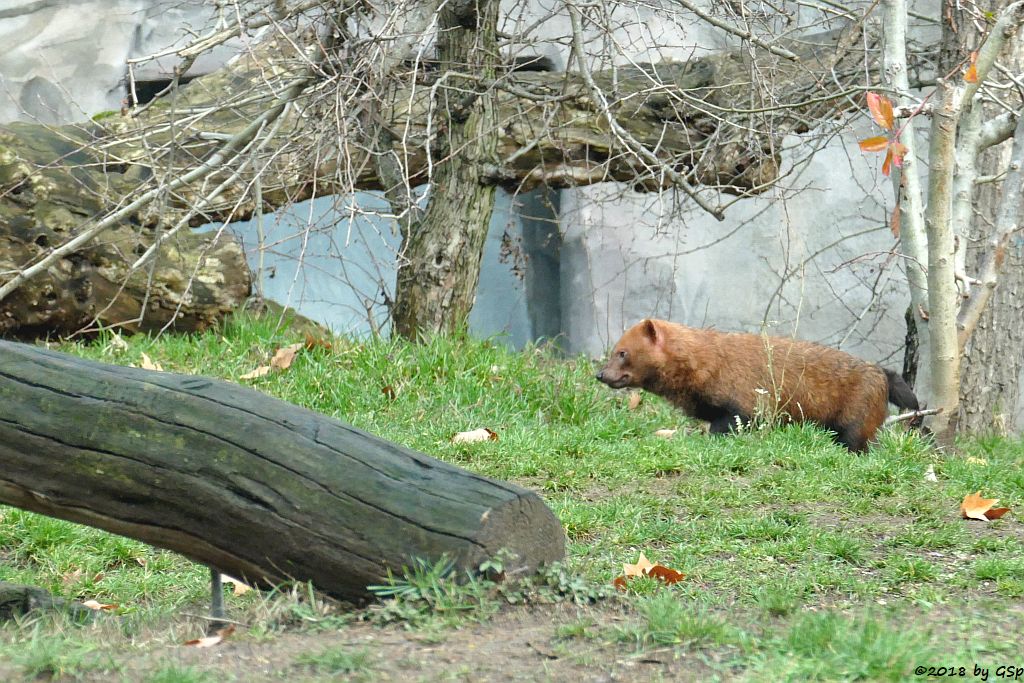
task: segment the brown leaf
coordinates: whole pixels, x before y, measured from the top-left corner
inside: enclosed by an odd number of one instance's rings
[[[394,388],[390,385],[386,385],[382,388],[382,392],[388,400],[392,401],[396,400],[397,394]]]
[[[998,501],[998,499],[988,499],[982,498],[979,491],[975,493],[966,495],[960,506],[961,516],[966,519],[968,518],[986,521],[1000,518],[1010,510],[1009,508],[992,508]]]
[[[189,646],[193,646],[202,648],[215,646],[221,642],[235,631],[235,625],[229,625],[208,636],[197,639],[186,641],[184,645]]]
[[[118,608],[118,604],[107,604],[101,603],[93,599],[82,602],[82,605],[90,609],[97,611],[110,611]]]
[[[479,429],[457,433],[452,438],[452,443],[474,443],[491,440],[495,442],[499,438],[496,432],[488,428],[479,428]]]
[[[240,596],[252,590],[252,587],[240,580],[229,575],[221,574],[221,580],[223,584],[233,584],[232,594],[236,596]]]
[[[656,563],[646,574],[659,580],[666,585],[672,585],[680,581],[685,578],[685,574],[673,569],[668,568]]]
[[[80,568],[75,568],[74,570],[64,573],[61,578],[62,582],[66,588],[77,582],[82,578],[84,571]]]
[[[652,564],[642,551],[636,564],[623,563],[623,575],[616,578],[612,583],[617,589],[626,591],[629,579],[640,577],[648,577],[656,579],[667,585],[675,584],[685,578],[685,574],[658,564]]]
[[[280,370],[285,370],[289,368],[294,360],[298,352],[305,347],[305,343],[297,343],[288,346],[279,348],[270,362],[270,367]]]
[[[668,439],[673,437],[677,433],[678,429],[660,429],[653,432],[654,436],[661,438]]]
[[[158,363],[153,362],[151,358],[144,352],[141,355],[141,362],[140,367],[143,369],[155,371],[163,371],[162,366]]]
[[[890,229],[893,236],[898,238],[900,234],[901,220],[901,211],[899,205],[897,204],[892,213],[890,221]]]
[[[324,338],[320,337],[314,337],[311,333],[307,332],[305,335],[304,349],[311,350],[318,347],[328,350],[332,350],[332,346],[331,342]]]
[[[642,401],[642,393],[638,392],[630,392],[628,402],[628,410],[636,410],[640,405]]]
[[[246,380],[251,379],[262,377],[270,373],[273,369],[269,366],[260,366],[254,370],[241,376],[240,375],[240,379]]]
[[[646,572],[654,565],[648,560],[643,552],[641,552],[636,564],[623,563],[623,573],[626,577],[646,575]]]

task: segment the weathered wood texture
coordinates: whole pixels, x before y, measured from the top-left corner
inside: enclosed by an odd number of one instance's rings
[[[385,581],[387,570],[399,571],[414,558],[434,560],[445,554],[461,568],[471,568],[505,548],[517,558],[507,565],[515,573],[563,558],[565,537],[559,521],[536,494],[517,486],[488,479],[370,435],[341,422],[225,381],[100,364],[26,344],[0,343],[0,503],[101,528],[175,551],[227,573],[265,584],[291,579],[307,581],[339,599],[365,599],[368,585]]]
[[[188,229],[168,241],[152,265],[133,271],[129,267],[181,213],[160,202],[128,217],[80,250],[56,261],[46,272],[29,281],[0,302],[0,336],[22,338],[71,334],[92,324],[121,326],[129,331],[171,329],[188,332],[203,329],[239,307],[250,293],[250,272],[240,245],[229,233],[192,234]],[[87,146],[102,130],[94,125],[51,127],[23,124],[0,125],[0,283],[72,237],[92,220],[131,196],[149,171],[117,164],[108,166]]]

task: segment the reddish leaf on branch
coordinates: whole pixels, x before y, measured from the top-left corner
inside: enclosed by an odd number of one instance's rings
[[[894,127],[894,120],[893,107],[891,101],[885,96],[872,92],[868,92],[866,96],[868,107],[874,121],[885,130],[892,131]]]
[[[978,83],[978,74],[976,64],[978,54],[977,51],[973,51],[970,56],[970,63],[964,75],[965,82],[970,83]]]
[[[901,217],[901,211],[899,205],[897,204],[892,213],[890,221],[890,227],[893,237],[900,237]]]
[[[885,150],[889,145],[889,137],[884,135],[877,136],[862,140],[858,143],[861,150],[865,152],[880,152]]]
[[[906,146],[894,139],[890,146],[890,150],[892,154],[894,165],[898,168],[902,168],[903,164],[903,159],[907,152]]]

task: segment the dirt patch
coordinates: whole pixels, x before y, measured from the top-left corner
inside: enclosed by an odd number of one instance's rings
[[[470,624],[458,629],[435,631],[411,631],[398,626],[384,628],[358,622],[338,630],[314,632],[287,631],[264,639],[236,634],[216,647],[204,649],[174,645],[132,652],[117,646],[110,651],[124,680],[149,680],[155,672],[172,667],[213,674],[213,680],[260,681],[292,681],[337,680],[326,668],[304,663],[303,659],[327,658],[324,653],[347,653],[357,661],[356,670],[345,673],[345,680],[403,681],[471,681],[475,682],[548,681],[582,682],[701,679],[714,672],[694,655],[672,649],[638,652],[632,644],[611,642],[607,637],[615,627],[627,624],[631,619],[615,606],[587,607],[556,605],[509,608],[483,624]],[[110,681],[110,672],[85,675],[82,680]],[[574,626],[574,635],[559,634],[559,628]]]

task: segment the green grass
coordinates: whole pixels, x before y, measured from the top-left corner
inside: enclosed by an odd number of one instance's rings
[[[963,454],[941,455],[915,434],[887,433],[866,453],[852,456],[811,425],[753,430],[729,438],[705,435],[664,402],[647,394],[639,409],[629,410],[627,396],[593,381],[594,364],[582,358],[564,360],[538,349],[510,353],[501,343],[445,336],[416,347],[401,341],[337,340],[332,347],[301,351],[290,370],[251,381],[237,380],[298,337],[266,321],[239,319],[218,330],[189,337],[112,337],[62,346],[66,351],[110,363],[140,364],[143,352],[168,371],[223,377],[337,418],[373,433],[482,474],[519,483],[540,492],[561,520],[569,539],[567,564],[545,578],[547,594],[585,604],[603,596],[624,562],[634,563],[639,552],[688,576],[669,590],[652,581],[636,582],[626,594],[602,602],[624,613],[625,624],[568,617],[558,637],[700,653],[714,671],[740,677],[779,672],[778,680],[900,680],[914,663],[929,664],[961,654],[1005,650],[1002,634],[976,625],[998,621],[1004,634],[1024,630],[1024,615],[1014,604],[1024,593],[1024,531],[1017,512],[1024,500],[1024,446],[1018,439],[963,440]],[[163,625],[187,611],[202,612],[207,590],[207,571],[174,554],[94,530],[8,508],[0,508],[0,580],[34,584],[65,597],[116,603],[117,638],[180,642],[190,636]],[[503,595],[488,583],[456,587],[439,567],[424,565],[393,581],[391,600],[362,614],[366,618],[430,629],[477,622],[523,596]],[[112,648],[80,631],[61,631],[58,647],[41,641],[37,625],[11,624],[0,627],[0,650],[25,674],[81,676],[95,659],[75,647]],[[237,637],[271,638],[283,628],[344,629],[349,618],[323,610],[312,597],[276,603],[252,594],[228,602],[252,621]],[[965,494],[978,490],[1014,509],[1005,519],[988,523],[960,520],[957,506]],[[347,650],[308,656],[307,666],[323,673],[356,655]],[[451,435],[481,426],[498,432],[498,441],[454,445]],[[166,680],[205,680],[194,670],[181,666]],[[655,429],[681,428],[669,441],[653,436]],[[923,481],[930,464],[940,481]],[[356,673],[367,664],[353,659]]]

